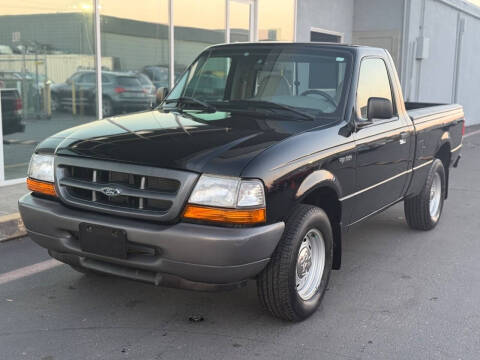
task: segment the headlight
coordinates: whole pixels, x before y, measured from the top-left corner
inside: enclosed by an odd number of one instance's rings
[[[214,176],[215,175],[202,175],[196,185],[191,195],[187,206],[183,215],[186,218],[219,222],[245,224],[251,224],[265,222],[266,218],[264,186],[260,180],[243,180],[239,178]]]
[[[238,188],[240,179],[236,178],[228,178],[206,175],[202,175],[195,187],[193,192],[190,197],[189,203],[212,206],[231,208],[235,207]]]
[[[257,207],[265,205],[265,199],[263,183],[259,180],[243,180],[240,184],[238,198],[237,203],[237,207]]]
[[[56,196],[56,192],[54,184],[54,156],[48,155],[33,154],[30,163],[28,171],[27,185],[28,189],[35,193],[40,193],[46,195],[52,196]]]
[[[28,172],[28,177],[38,180],[54,183],[54,156],[50,155],[33,154],[30,161]]]

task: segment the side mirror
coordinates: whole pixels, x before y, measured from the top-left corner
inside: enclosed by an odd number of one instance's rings
[[[168,90],[169,91],[167,87],[160,87],[157,89],[156,96],[157,104],[160,104],[165,99],[168,94]]]
[[[368,99],[367,112],[367,117],[369,122],[371,122],[375,119],[389,119],[393,117],[393,106],[391,100],[384,98],[372,97]]]

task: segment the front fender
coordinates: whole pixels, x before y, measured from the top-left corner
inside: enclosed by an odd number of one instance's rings
[[[343,193],[341,185],[333,173],[325,169],[320,169],[322,170],[317,170],[308,175],[302,182],[298,188],[295,196],[296,200],[300,200],[316,189],[322,187],[328,187],[335,191],[338,198],[341,198]]]
[[[296,200],[299,204],[304,199],[317,190],[323,190],[328,188],[330,195],[327,193],[322,193],[329,196],[325,199],[329,199],[325,203],[321,204],[316,204],[316,200],[313,204],[321,205],[329,217],[331,222],[334,240],[333,257],[332,269],[339,269],[341,264],[342,242],[342,234],[343,230],[342,221],[342,210],[339,200],[343,193],[340,183],[333,173],[327,170],[323,169],[321,170],[317,170],[308,175],[301,183],[296,193]],[[333,191],[336,195],[334,197],[331,191]]]

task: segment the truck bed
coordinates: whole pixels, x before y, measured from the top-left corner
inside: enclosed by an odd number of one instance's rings
[[[442,116],[446,116],[451,113],[463,112],[463,106],[456,104],[441,104],[431,103],[409,102],[405,102],[405,106],[408,114],[414,123],[420,123],[424,121],[432,119],[432,117],[437,117],[434,115]]]

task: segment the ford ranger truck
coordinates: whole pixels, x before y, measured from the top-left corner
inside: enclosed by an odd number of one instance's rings
[[[260,302],[274,316],[292,321],[302,320],[314,313],[324,295],[332,269],[341,268],[342,234],[355,224],[399,202],[403,202],[408,225],[415,230],[431,230],[438,224],[448,192],[450,170],[459,163],[464,127],[464,112],[460,105],[405,103],[394,64],[388,52],[380,48],[314,43],[238,43],[210,47],[200,54],[179,79],[158,108],[144,112],[109,118],[62,131],[40,143],[31,159],[27,182],[31,192],[19,200],[20,212],[31,239],[48,250],[51,256],[81,272],[108,274],[155,284],[197,290],[229,289],[244,285],[250,279],[256,280]]]

